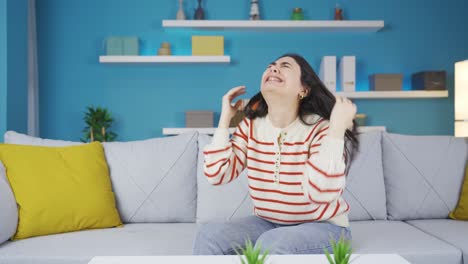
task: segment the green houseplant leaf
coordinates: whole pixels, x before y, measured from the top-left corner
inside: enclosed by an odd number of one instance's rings
[[[117,134],[109,130],[110,129],[114,121],[109,111],[105,108],[88,106],[84,115],[84,120],[86,125],[82,132],[83,132],[83,138],[80,140],[83,142],[94,142],[92,141],[107,142],[113,141],[117,138]]]
[[[235,249],[236,254],[239,256],[242,264],[264,264],[268,256],[269,252],[269,250],[263,250],[263,254],[262,251],[262,247],[260,243],[258,243],[254,246],[251,240],[247,239],[245,243],[245,247],[240,247],[237,249]]]
[[[323,248],[323,250],[329,263],[332,264],[348,264],[352,253],[351,241],[345,239],[344,234],[345,233],[342,233],[339,240],[335,241],[332,237],[330,240],[330,244],[333,251],[333,259],[327,248]]]

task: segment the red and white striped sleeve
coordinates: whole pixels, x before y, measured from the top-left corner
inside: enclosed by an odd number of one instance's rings
[[[229,130],[217,128],[214,134],[212,143],[208,145],[203,149],[204,157],[204,172],[207,179],[211,184],[216,185],[226,184],[236,179],[246,166],[247,156],[247,150],[249,127],[249,120],[245,117],[237,127],[230,140],[229,137]]]
[[[346,172],[344,138],[331,137],[327,135],[329,120],[323,120],[318,123],[314,129],[316,131],[309,148],[309,157],[305,164],[303,181],[302,182],[304,193],[311,202],[319,204],[328,204],[338,199],[341,195],[345,187],[346,179],[345,170]]]

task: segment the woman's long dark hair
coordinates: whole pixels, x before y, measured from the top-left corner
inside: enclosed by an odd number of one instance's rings
[[[308,90],[306,96],[300,101],[298,114],[300,119],[304,124],[312,126],[318,122],[318,120],[314,123],[311,124],[306,122],[305,117],[310,114],[315,114],[325,119],[329,120],[336,101],[334,95],[330,92],[319,78],[311,66],[302,56],[295,54],[286,54],[278,58],[289,57],[294,59],[301,69],[301,84]],[[245,116],[250,119],[254,119],[257,117],[263,117],[267,115],[268,111],[268,105],[260,92],[251,98],[244,110]],[[352,130],[346,130],[345,135],[346,140],[345,149],[347,154],[346,157],[346,162],[347,166],[353,158],[353,153],[358,149],[357,128],[356,122],[353,119],[353,126]],[[351,142],[351,146],[347,145]]]

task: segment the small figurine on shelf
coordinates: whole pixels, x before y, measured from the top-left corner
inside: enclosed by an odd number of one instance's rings
[[[158,49],[158,55],[167,56],[171,55],[170,43],[166,42],[164,42],[160,45],[162,46]]]
[[[197,0],[198,2],[198,6],[196,10],[195,9],[194,19],[197,20],[204,20],[205,18],[204,10],[203,9],[201,5],[201,0]]]
[[[250,18],[250,20],[258,20],[262,19],[260,17],[259,9],[258,0],[251,0]]]
[[[343,9],[338,5],[340,4],[336,4],[335,9],[334,16],[334,20],[344,20],[343,13]]]
[[[294,7],[293,12],[291,16],[291,20],[304,20],[304,15],[302,11],[302,8],[295,8]]]
[[[183,0],[179,0],[179,7],[176,17],[177,20],[185,20],[186,18],[185,13],[183,7]]]

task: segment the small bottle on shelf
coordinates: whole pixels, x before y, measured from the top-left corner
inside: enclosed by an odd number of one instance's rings
[[[197,20],[204,20],[205,18],[205,14],[204,10],[201,5],[201,0],[198,0],[198,6],[196,10],[195,9],[194,19]]]
[[[343,14],[343,10],[338,3],[337,5],[336,3],[334,14],[334,20],[344,20]]]
[[[302,11],[302,8],[298,8],[298,7],[293,9],[293,12],[291,16],[291,20],[304,20],[304,15]]]
[[[185,13],[183,7],[183,0],[179,0],[179,7],[176,17],[177,20],[185,20],[186,18]]]

